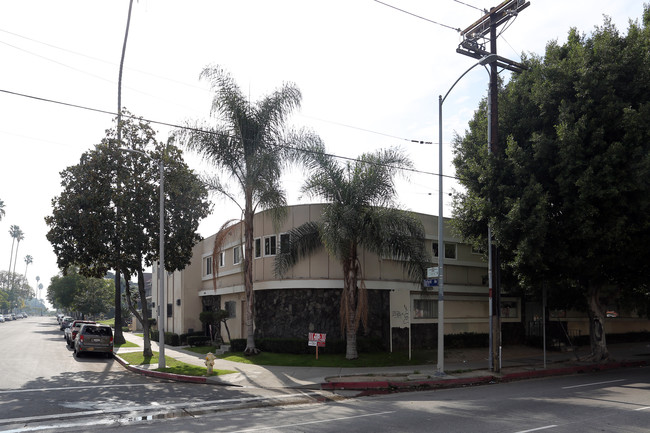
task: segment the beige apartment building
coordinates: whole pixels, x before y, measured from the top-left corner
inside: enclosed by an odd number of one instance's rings
[[[253,277],[255,297],[255,338],[306,338],[309,332],[327,333],[328,339],[342,339],[339,321],[339,299],[342,286],[342,270],[340,264],[323,250],[303,259],[281,279],[274,274],[274,258],[286,241],[289,230],[309,221],[318,221],[323,204],[289,206],[288,217],[277,228],[266,211],[256,214],[254,221]],[[192,263],[182,271],[167,274],[165,288],[166,331],[178,334],[202,330],[199,314],[203,310],[222,309],[229,311],[231,317],[227,322],[232,338],[246,338],[245,315],[246,303],[243,281],[243,231],[241,226],[227,237],[222,249],[214,254],[215,234],[194,246]],[[437,344],[438,298],[436,287],[424,291],[421,282],[410,282],[398,261],[362,251],[361,255],[363,276],[369,297],[369,317],[367,329],[361,328],[360,335],[380,339],[386,348],[408,346],[409,328],[413,347],[433,347]],[[444,300],[444,333],[451,334],[470,332],[488,334],[489,326],[487,265],[481,255],[455,237],[445,219]],[[520,340],[534,329],[541,329],[541,304],[528,301],[523,309],[521,298],[502,296],[501,311],[504,342]],[[589,323],[585,313],[576,311],[550,310],[548,320],[561,328],[561,335],[588,335]],[[650,330],[650,321],[631,312],[616,311],[605,321],[606,334],[645,331]],[[425,228],[425,241],[433,267],[438,265],[437,216],[417,214]],[[158,303],[158,278],[154,267],[152,298],[154,306]],[[228,337],[222,328],[222,338]]]
[[[255,296],[255,338],[306,338],[308,332],[326,332],[329,338],[342,339],[339,322],[339,298],[342,285],[342,270],[340,264],[323,250],[303,259],[281,279],[274,274],[274,259],[287,239],[287,231],[306,222],[319,220],[323,204],[290,206],[287,218],[276,228],[268,212],[261,212],[254,217],[253,277]],[[205,309],[218,308],[229,311],[231,317],[227,322],[232,338],[246,338],[245,315],[246,302],[243,281],[243,231],[240,225],[226,240],[221,251],[214,254],[215,234],[194,246],[192,263],[184,270],[167,275],[166,284],[167,317],[166,330],[179,334],[202,329],[198,314]],[[368,293],[370,307],[368,329],[361,329],[359,334],[381,339],[387,346],[392,342],[398,345],[407,344],[408,328],[411,327],[414,347],[434,345],[437,333],[438,297],[436,287],[423,291],[422,282],[409,281],[399,262],[363,251],[361,255],[363,276]],[[445,315],[444,327],[447,334],[467,332],[488,333],[488,304],[487,265],[481,255],[454,237],[445,220],[445,257],[444,261]],[[425,228],[427,249],[431,254],[431,266],[438,266],[437,216],[417,214]],[[519,299],[503,297],[504,326],[521,326],[521,304]],[[157,274],[154,269],[153,288],[157,287]],[[153,289],[153,303],[157,303],[157,290]]]

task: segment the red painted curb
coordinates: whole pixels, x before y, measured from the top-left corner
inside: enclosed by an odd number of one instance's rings
[[[396,390],[418,388],[449,388],[470,385],[489,383],[494,380],[494,376],[482,376],[478,377],[450,379],[411,381],[373,381],[351,382],[327,382],[321,384],[321,390],[358,390],[381,389],[394,389]]]
[[[492,382],[505,382],[528,379],[582,373],[591,371],[607,370],[621,368],[640,367],[650,365],[650,361],[625,361],[603,364],[591,364],[543,370],[528,371],[505,374],[501,376],[491,376],[493,375],[466,378],[434,380],[428,381],[407,381],[401,382],[379,381],[341,382],[335,382],[337,381],[322,383],[321,390],[393,390],[416,389],[432,388],[430,389],[449,388],[463,386],[484,384]]]
[[[207,383],[207,378],[200,376],[192,376],[184,375],[162,372],[155,371],[139,368],[131,365],[123,359],[116,354],[114,354],[114,358],[123,366],[130,371],[147,376],[171,380],[178,381],[194,383],[200,383],[204,384]]]

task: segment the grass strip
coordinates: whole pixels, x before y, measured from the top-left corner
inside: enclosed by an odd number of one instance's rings
[[[176,374],[195,376],[207,376],[207,368],[193,365],[182,362],[170,357],[165,356],[165,360],[166,368],[162,369],[154,369],[154,371],[158,371]],[[153,357],[144,357],[141,352],[132,352],[130,353],[119,354],[120,357],[132,365],[141,365],[158,364],[159,356],[158,352],[153,352]],[[237,371],[214,369],[211,376],[216,376],[234,373]]]

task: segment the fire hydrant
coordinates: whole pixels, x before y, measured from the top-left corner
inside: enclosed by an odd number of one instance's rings
[[[212,374],[213,370],[214,362],[216,358],[216,356],[210,352],[206,355],[205,360],[205,364],[207,367],[207,374],[208,376]]]

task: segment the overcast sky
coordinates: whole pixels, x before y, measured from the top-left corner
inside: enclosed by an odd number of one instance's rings
[[[184,0],[135,0],[133,8],[123,79],[122,104],[137,116],[178,125],[189,119],[208,119],[211,97],[208,85],[197,78],[207,65],[220,65],[231,72],[252,101],[272,91],[284,81],[294,82],[303,92],[302,108],[289,120],[293,127],[310,127],[320,135],[331,153],[347,157],[396,145],[407,151],[419,172],[399,184],[400,201],[405,209],[438,215],[438,99],[475,60],[455,52],[461,38],[455,29],[468,27],[501,0],[385,0],[389,4],[418,16],[410,15],[372,0]],[[58,272],[55,255],[46,239],[45,216],[51,214],[51,199],[60,194],[60,171],[79,162],[80,155],[102,139],[106,129],[111,127],[114,116],[15,95],[20,94],[116,113],[117,109],[117,79],[129,0],[0,1],[0,199],[4,201],[6,214],[0,223],[0,269],[8,269],[12,239],[8,233],[11,225],[18,225],[26,235],[18,252],[17,272],[24,273],[26,254],[34,257],[26,275],[33,288],[39,275],[45,288]],[[587,34],[608,15],[621,32],[627,32],[629,19],[641,19],[642,0],[531,0],[531,5],[518,16],[498,39],[499,55],[518,61],[523,53],[542,54],[550,39],[563,43],[571,26]],[[488,74],[479,66],[461,80],[445,101],[443,127],[445,147],[444,175],[454,175],[449,144],[455,132],[462,134],[487,87]],[[239,217],[237,211],[220,198],[213,198],[216,211],[200,224],[200,234],[206,237],[214,233],[226,219]],[[290,204],[305,203],[307,199],[299,197],[300,172],[284,176]],[[156,124],[160,141],[166,141],[170,128]],[[456,185],[445,179],[444,193],[452,192]],[[190,166],[202,170],[197,160],[188,155]],[[444,216],[451,215],[447,200]],[[435,144],[414,144],[413,139]]]

